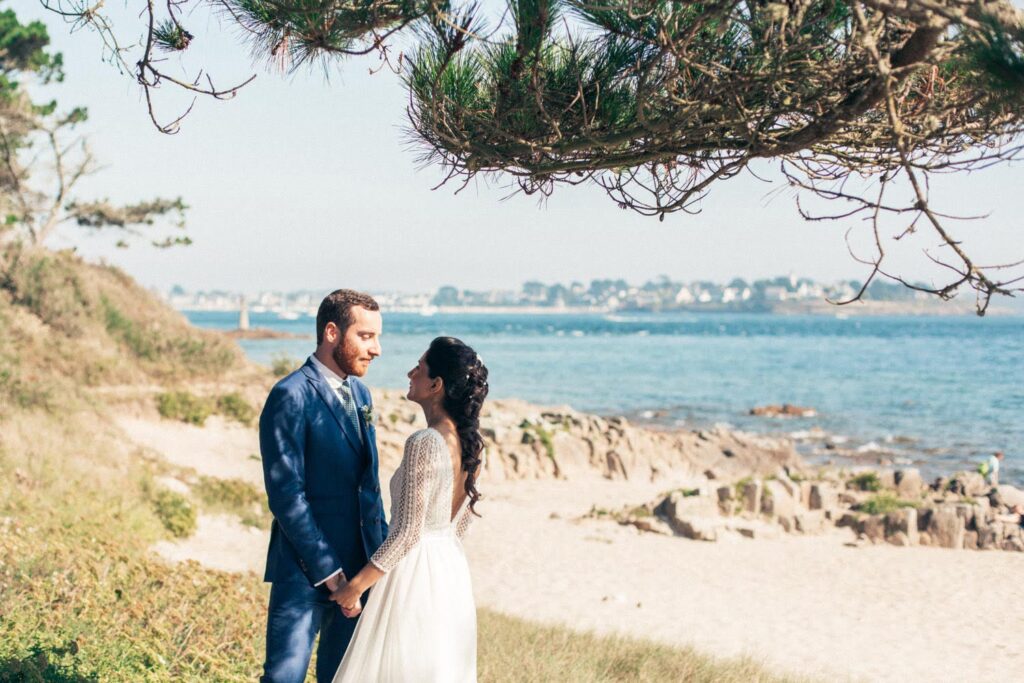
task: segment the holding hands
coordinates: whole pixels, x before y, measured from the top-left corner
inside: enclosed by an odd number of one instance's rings
[[[339,587],[332,591],[331,600],[337,603],[341,608],[344,615],[349,618],[353,618],[361,612],[362,608],[360,600],[362,592],[350,582],[342,582]]]

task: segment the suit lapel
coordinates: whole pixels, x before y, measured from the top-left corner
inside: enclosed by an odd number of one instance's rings
[[[357,427],[353,425],[344,412],[344,408],[335,393],[330,387],[317,369],[312,365],[312,361],[308,361],[302,369],[308,380],[314,387],[319,396],[334,417],[346,438],[354,450],[358,453],[362,450],[358,436],[354,431]]]
[[[372,466],[376,469],[378,457],[375,440],[370,433],[370,427],[366,422],[364,418],[364,408],[367,404],[361,398],[362,391],[355,390],[355,385],[353,382],[353,396],[356,406],[356,410],[363,439],[363,443],[366,450],[364,456],[368,455]]]

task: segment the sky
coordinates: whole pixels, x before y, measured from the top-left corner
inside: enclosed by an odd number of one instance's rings
[[[665,274],[675,280],[755,278],[794,274],[828,282],[866,277],[867,268],[849,256],[846,232],[857,252],[868,256],[866,227],[862,222],[804,223],[774,163],[757,167],[764,181],[747,174],[714,186],[699,215],[672,214],[662,222],[619,209],[598,187],[559,187],[550,199],[511,194],[507,181],[476,181],[455,196],[456,185],[432,189],[444,177],[438,168],[421,168],[407,129],[407,96],[399,77],[382,66],[376,56],[351,58],[330,68],[286,74],[253,62],[236,29],[203,6],[187,15],[184,25],[196,36],[185,57],[171,56],[165,68],[182,76],[202,64],[221,88],[257,75],[231,102],[199,98],[177,135],[162,135],[150,122],[139,86],[105,61],[97,35],[86,30],[75,31],[33,0],[15,0],[12,6],[21,20],[40,19],[48,26],[54,48],[64,53],[67,77],[60,87],[36,90],[57,97],[64,106],[86,105],[91,117],[83,129],[103,169],[82,183],[78,196],[128,202],[160,196],[182,196],[190,208],[186,219],[193,246],[160,251],[143,243],[117,250],[114,235],[88,235],[73,227],[65,229],[50,246],[77,248],[82,255],[118,265],[148,287],[241,291],[354,288],[376,291],[430,291],[447,284],[473,289],[516,288],[524,281],[565,282],[611,277],[639,283]],[[952,227],[980,263],[1024,259],[1022,169],[1020,164],[940,180],[932,189],[940,211],[990,215],[984,220]],[[936,270],[921,252],[938,244],[935,236],[920,233],[910,240],[888,243],[894,269],[911,278],[935,282]],[[138,16],[113,2],[115,28],[128,44],[142,33]],[[191,100],[166,87],[157,94],[156,109],[163,119],[173,119]]]

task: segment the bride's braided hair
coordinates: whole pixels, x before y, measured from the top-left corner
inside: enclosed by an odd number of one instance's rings
[[[431,379],[440,377],[444,382],[445,394],[442,406],[455,423],[461,447],[461,468],[467,473],[465,489],[470,501],[470,510],[475,514],[475,503],[481,497],[475,485],[481,462],[483,441],[479,428],[479,415],[488,391],[488,370],[477,353],[461,341],[453,337],[438,337],[432,341],[425,357]]]

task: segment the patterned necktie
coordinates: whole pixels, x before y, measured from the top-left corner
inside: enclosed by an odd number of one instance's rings
[[[343,408],[358,436],[360,443],[362,443],[362,436],[353,395],[347,378],[342,383],[339,389],[342,398]]]

